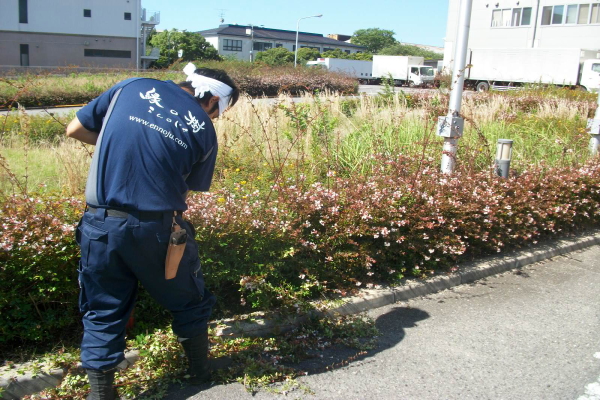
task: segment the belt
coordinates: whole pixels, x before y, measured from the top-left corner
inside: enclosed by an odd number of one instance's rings
[[[143,211],[127,211],[107,208],[106,211],[106,215],[111,217],[126,218],[131,215],[140,220],[158,220],[168,216],[168,217],[172,217],[174,212],[173,211],[165,212]],[[85,210],[94,214],[99,209],[88,205]],[[181,211],[176,211],[177,215],[181,215],[184,213]]]

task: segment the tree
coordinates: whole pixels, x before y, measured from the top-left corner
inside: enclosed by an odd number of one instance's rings
[[[309,48],[300,48],[297,52],[297,62],[300,63],[304,64],[308,61],[313,61],[321,57],[321,55],[319,51],[315,49]]]
[[[373,59],[373,54],[371,53],[351,53],[348,58],[354,60],[372,61]]]
[[[410,45],[404,45],[400,43],[395,44],[384,48],[380,50],[379,54],[386,55],[392,55],[415,56],[420,56],[426,59],[442,59],[444,55],[432,51],[426,50],[416,46]]]
[[[283,65],[293,63],[294,59],[294,53],[282,47],[277,48],[272,48],[265,51],[259,52],[256,56],[256,61],[261,61],[269,65]]]
[[[333,50],[329,50],[322,53],[322,57],[325,58],[333,58],[344,59],[348,59],[350,55],[346,53],[340,49],[335,49]]]
[[[376,28],[370,28],[366,29],[360,29],[354,32],[351,41],[354,44],[367,47],[367,52],[376,53],[383,48],[395,44],[396,42],[393,31]]]
[[[152,46],[160,49],[160,58],[154,64],[155,67],[163,68],[167,67],[177,60],[179,50],[183,50],[182,61],[207,60],[219,60],[222,58],[218,55],[218,51],[200,34],[186,31],[180,31],[175,29],[164,31],[153,35],[150,42]]]

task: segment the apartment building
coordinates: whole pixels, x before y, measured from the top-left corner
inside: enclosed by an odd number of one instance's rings
[[[281,30],[248,25],[224,24],[217,28],[198,32],[223,56],[232,56],[242,60],[251,60],[259,52],[272,48],[282,47],[295,52],[296,31]],[[365,51],[365,47],[346,42],[314,33],[298,32],[298,48],[314,48],[321,52],[330,50],[339,49],[349,54]]]
[[[596,51],[600,51],[600,0],[581,0],[573,2],[562,0],[473,0],[468,47],[493,49],[550,48],[576,48]],[[454,55],[459,15],[460,0],[449,0],[449,9],[444,51],[444,66],[451,67]]]
[[[144,68],[153,60],[158,58],[156,51],[152,53],[145,48],[145,38],[154,26],[160,22],[160,14],[142,9],[140,0],[3,0],[0,15],[0,66],[4,68],[52,68],[70,66],[97,68]]]

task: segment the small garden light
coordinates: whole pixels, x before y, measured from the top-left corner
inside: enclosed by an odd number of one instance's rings
[[[591,155],[598,155],[600,147],[600,90],[598,96],[598,106],[596,110],[594,119],[588,119],[587,127],[590,134],[590,141],[589,146]]]
[[[495,162],[496,170],[499,176],[504,178],[508,178],[510,168],[510,164],[512,156],[512,150],[513,140],[505,139],[498,139],[497,146],[497,150]]]

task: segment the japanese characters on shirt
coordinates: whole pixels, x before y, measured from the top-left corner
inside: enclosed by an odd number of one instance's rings
[[[163,109],[165,108],[160,104],[161,100],[160,94],[155,90],[157,89],[153,88],[144,94],[140,92],[140,97],[145,100],[148,100],[149,104],[148,113],[153,114],[154,116],[154,111],[161,111],[156,114],[156,118],[165,119],[169,123],[173,123],[175,127],[179,128],[184,132],[188,132],[188,128],[180,126],[178,118],[174,120],[169,115],[177,116],[180,114],[175,110],[170,109],[168,115],[166,112],[164,117],[161,110],[157,110],[151,105],[155,105]],[[193,133],[197,133],[201,130],[204,130],[205,122],[200,123],[196,117],[188,109],[188,114],[183,116],[187,125],[191,128]]]

